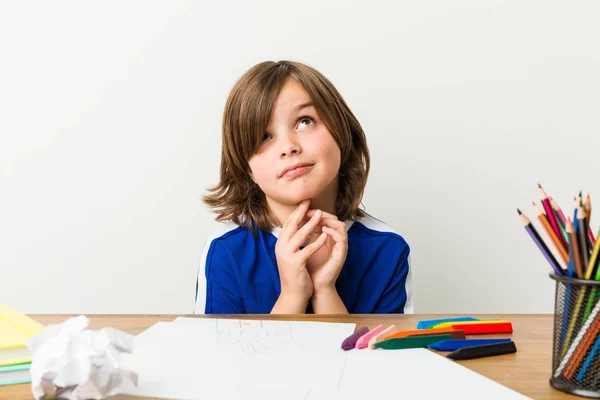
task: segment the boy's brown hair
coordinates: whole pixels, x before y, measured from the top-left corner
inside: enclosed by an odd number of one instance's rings
[[[354,220],[365,215],[359,207],[364,191],[370,166],[370,158],[365,135],[360,124],[332,83],[314,68],[301,63],[283,60],[278,62],[268,61],[257,64],[247,71],[236,83],[230,93],[225,106],[222,127],[222,154],[220,174],[220,182],[208,191],[212,193],[203,198],[206,204],[217,210],[217,221],[231,221],[254,231],[256,225],[267,232],[279,225],[269,211],[264,193],[250,177],[248,160],[257,151],[269,121],[274,102],[286,79],[291,78],[299,82],[308,93],[318,114],[341,150],[341,163],[339,173],[338,194],[336,202],[336,214],[339,220]]]

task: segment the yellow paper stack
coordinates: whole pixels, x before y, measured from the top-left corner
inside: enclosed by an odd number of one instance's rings
[[[9,306],[0,304],[0,386],[4,385],[30,382],[29,375],[29,368],[31,364],[31,356],[27,344],[28,341],[39,334],[45,327],[41,324],[25,315],[18,312]]]

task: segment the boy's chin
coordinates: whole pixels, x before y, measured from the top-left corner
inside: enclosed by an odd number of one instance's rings
[[[297,206],[303,201],[318,198],[322,191],[322,190],[318,185],[312,186],[304,185],[301,187],[287,187],[288,190],[277,193],[277,196],[272,196],[272,198],[276,198],[280,204],[284,204],[288,206]]]
[[[284,199],[284,203],[288,205],[298,206],[302,201],[307,200],[313,199],[317,195],[314,193],[310,192],[306,191],[308,192],[295,193],[291,195],[287,193]]]

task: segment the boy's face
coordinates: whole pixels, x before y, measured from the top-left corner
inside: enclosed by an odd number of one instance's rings
[[[287,79],[275,100],[268,126],[259,149],[249,160],[252,179],[266,195],[269,202],[274,202],[284,205],[295,205],[306,199],[314,199],[323,193],[331,193],[333,188],[337,186],[337,177],[341,160],[340,149],[311,104],[310,96],[299,82],[293,79]]]

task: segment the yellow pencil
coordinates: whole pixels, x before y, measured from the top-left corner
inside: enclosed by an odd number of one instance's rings
[[[592,254],[586,269],[585,275],[585,279],[589,280],[592,279],[592,275],[595,273],[598,256],[600,252],[600,240],[598,240],[595,244]],[[598,236],[600,237],[600,232],[599,230]]]

